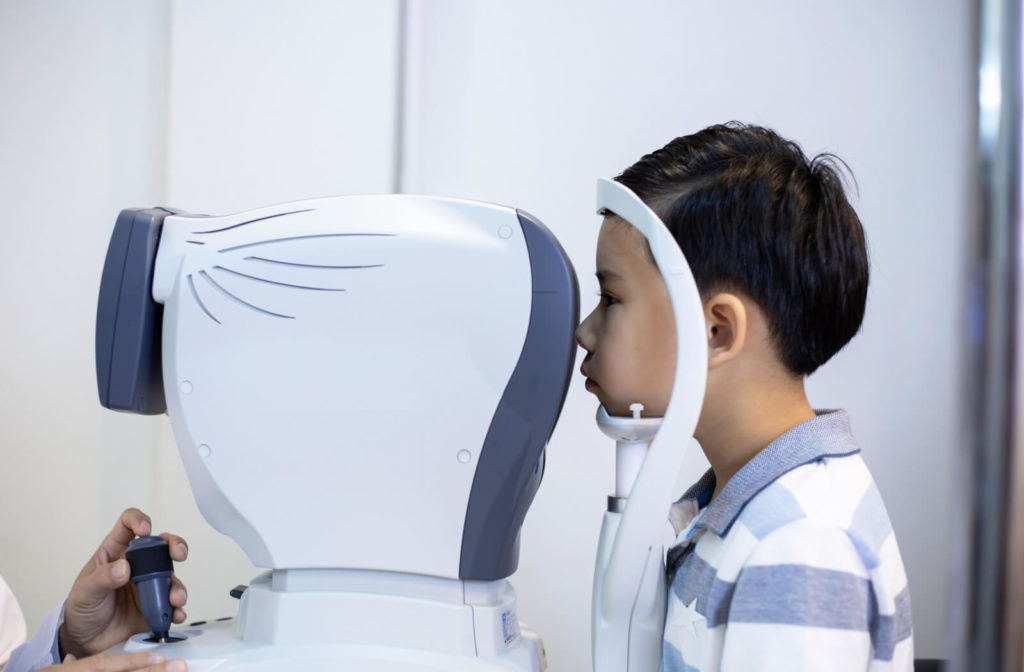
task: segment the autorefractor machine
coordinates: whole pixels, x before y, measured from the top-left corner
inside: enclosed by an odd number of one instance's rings
[[[168,415],[198,508],[212,526],[236,541],[255,565],[269,570],[235,592],[240,599],[237,619],[171,629],[165,592],[171,563],[158,537],[136,540],[128,554],[150,632],[135,635],[116,650],[154,650],[187,660],[191,670],[544,670],[542,640],[518,622],[515,590],[507,580],[517,567],[520,528],[544,473],[545,446],[560,413],[573,369],[580,297],[573,267],[555,237],[534,217],[515,209],[465,200],[380,194],[301,201],[223,217],[196,216],[161,207],[123,210],[114,227],[101,282],[96,335],[97,378],[102,405],[119,411]],[[676,386],[665,420],[598,417],[603,430],[619,442],[618,485],[604,522],[595,575],[594,652],[596,670],[657,670],[665,596],[661,539],[676,473],[699,411],[706,365],[693,357],[699,301],[685,260],[657,217],[621,184],[601,180],[598,208],[613,211],[642,230],[668,283],[680,336]]]

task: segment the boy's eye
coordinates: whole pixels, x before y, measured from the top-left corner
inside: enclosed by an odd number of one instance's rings
[[[606,307],[613,305],[618,303],[618,299],[611,295],[606,292],[599,292],[598,295],[600,298],[600,303]]]

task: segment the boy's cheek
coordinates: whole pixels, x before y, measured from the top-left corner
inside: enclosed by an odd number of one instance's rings
[[[596,389],[591,389],[605,409],[611,415],[623,415],[627,413],[629,405],[632,402],[627,399],[630,395],[618,387],[610,384],[606,386],[599,383]]]

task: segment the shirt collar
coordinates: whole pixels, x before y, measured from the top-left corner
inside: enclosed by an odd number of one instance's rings
[[[804,422],[783,434],[762,450],[733,476],[715,499],[710,501],[693,524],[695,528],[705,528],[720,536],[725,536],[748,502],[762,490],[786,473],[798,467],[828,457],[843,457],[861,452],[851,433],[848,414],[841,410],[816,411],[816,417]],[[686,491],[680,501],[691,499],[703,504],[712,493],[716,484],[714,472],[709,469],[699,481]]]

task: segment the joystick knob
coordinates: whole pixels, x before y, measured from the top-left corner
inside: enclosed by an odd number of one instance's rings
[[[136,584],[140,607],[147,624],[154,636],[147,641],[165,642],[172,641],[168,636],[172,620],[173,608],[169,601],[170,579],[173,573],[173,566],[167,542],[159,536],[139,537],[131,542],[125,556],[131,568],[131,581]]]

